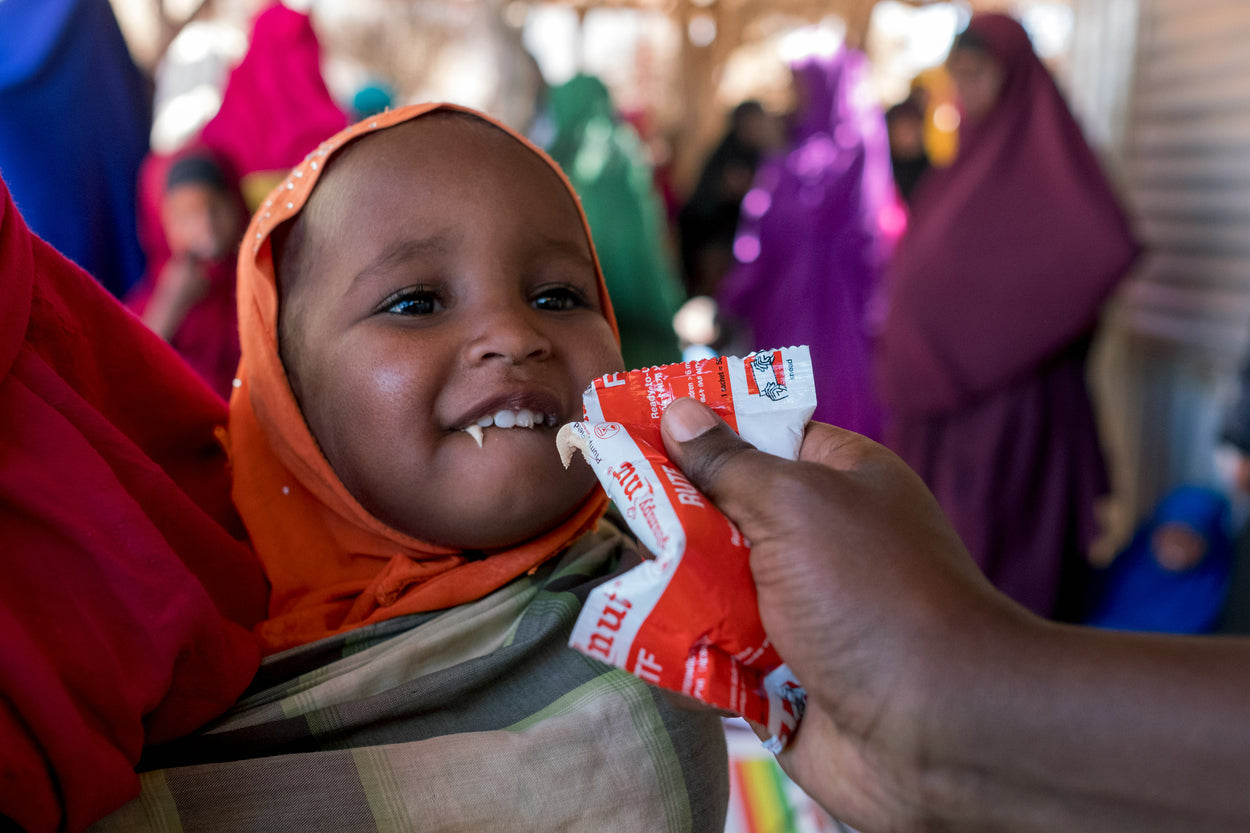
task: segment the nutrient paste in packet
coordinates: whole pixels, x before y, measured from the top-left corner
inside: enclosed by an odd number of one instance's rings
[[[744,357],[717,357],[614,374],[597,379],[584,394],[585,421],[563,426],[556,440],[566,467],[575,450],[583,454],[639,541],[656,556],[595,589],[575,624],[569,645],[585,654],[624,669],[653,684],[682,693],[767,726],[772,736],[766,745],[776,753],[785,746],[801,718],[806,696],[766,637],[759,619],[754,586],[748,563],[749,546],[735,526],[685,478],[664,452],[659,420],[673,399],[688,395],[710,406],[745,439],[764,451],[796,460],[806,424],[817,405],[809,350],[802,346],[763,351]]]

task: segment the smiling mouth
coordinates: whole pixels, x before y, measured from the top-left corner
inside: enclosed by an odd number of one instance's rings
[[[557,426],[558,421],[557,416],[523,408],[515,409],[505,408],[481,417],[474,423],[459,429],[471,435],[479,446],[483,447],[485,428],[512,429],[531,429]]]

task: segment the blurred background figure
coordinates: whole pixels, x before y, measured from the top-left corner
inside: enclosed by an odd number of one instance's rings
[[[886,442],[926,479],[980,566],[1001,589],[1039,614],[1067,619],[1078,617],[1086,552],[1097,531],[1093,503],[1109,487],[1085,380],[1087,347],[1102,306],[1137,255],[1137,247],[1119,203],[1051,77],[1034,52],[1026,32],[1012,17],[981,13],[956,39],[947,61],[962,107],[958,155],[950,167],[931,171],[913,194],[911,222],[896,251],[888,280],[889,299],[877,347],[880,390],[889,415]]]
[[[0,166],[14,200],[32,230],[98,280],[109,292],[120,297],[139,279],[145,268],[135,224],[135,176],[147,149],[151,119],[151,88],[133,61],[108,0],[3,0],[0,4]]]
[[[885,117],[889,139],[891,162],[894,180],[901,198],[909,203],[912,193],[920,179],[930,168],[931,164],[925,144],[925,109],[915,98],[910,97],[886,110]]]
[[[582,202],[618,321],[626,366],[631,369],[679,361],[680,353],[671,320],[682,300],[682,290],[674,265],[662,205],[645,150],[633,127],[616,116],[607,87],[597,77],[581,74],[550,90],[549,107],[554,133],[548,151],[571,181]]]
[[[874,437],[880,437],[880,411],[873,388],[865,310],[887,259],[892,240],[888,224],[898,211],[891,175],[886,133],[882,113],[865,88],[867,61],[861,53],[844,47],[832,55],[811,55],[791,65],[797,95],[783,152],[763,162],[742,205],[742,218],[734,247],[737,265],[721,284],[716,297],[725,326],[745,329],[729,339],[747,350],[806,344],[812,349],[818,402],[815,418]]]
[[[763,152],[778,144],[779,138],[775,120],[757,100],[740,102],[731,112],[727,131],[706,161],[693,191],[680,210],[678,222],[682,264],[687,296],[713,295],[722,277],[733,265],[733,242],[739,219],[741,201],[750,188]]]
[[[253,210],[276,183],[322,141],[347,125],[347,114],[338,106],[328,89],[321,70],[321,48],[309,15],[274,1],[254,18],[247,53],[229,75],[219,112],[202,128],[201,141],[222,155],[237,170],[248,204]]]
[[[169,165],[160,200],[160,222],[167,249],[163,258],[152,257],[147,275],[126,300],[154,332],[166,339],[219,396],[229,398],[240,355],[235,290],[235,269],[241,236],[249,215],[238,180],[228,165],[207,149],[199,146],[178,154]]]
[[[1139,527],[1128,546],[1106,567],[1095,572],[1090,587],[1090,606],[1084,621],[1088,625],[1124,630],[1196,634],[1214,632],[1221,621],[1233,563],[1229,499],[1220,491],[1196,486],[1182,486],[1169,493],[1145,522]]]
[[[931,164],[936,167],[945,167],[952,163],[958,151],[958,130],[960,123],[959,107],[955,87],[946,65],[939,63],[920,72],[912,79],[906,100],[918,106],[924,113],[923,135],[926,152]]]
[[[206,147],[237,176],[249,210],[253,211],[275,183],[322,141],[347,125],[347,115],[335,102],[322,75],[319,43],[309,14],[293,10],[277,1],[267,4],[252,20],[246,52],[228,74],[218,110],[201,128],[180,140],[171,152],[151,151],[143,161],[139,174],[139,232],[147,258],[162,261],[170,255],[160,220],[160,205],[168,169],[179,149],[192,146]]]
[[[309,15],[275,2],[264,7],[253,19],[246,54],[228,74],[219,111],[179,149],[168,153],[151,152],[144,158],[138,174],[138,228],[148,266],[143,283],[126,299],[152,329],[171,343],[216,392],[228,398],[238,359],[237,317],[234,311],[234,260],[246,222],[276,181],[325,139],[347,124],[347,115],[333,100],[321,72],[320,46]]]

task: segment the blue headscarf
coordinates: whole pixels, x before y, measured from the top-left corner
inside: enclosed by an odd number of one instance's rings
[[[120,297],[144,272],[144,257],[136,231],[136,187],[138,167],[148,148],[151,113],[150,85],[131,57],[108,0],[3,0],[0,4],[0,158],[0,168],[16,204],[32,230]]]
[[[1230,531],[1230,505],[1226,496],[1216,490],[1195,486],[1183,486],[1174,490],[1162,500],[1151,517],[1139,527],[1130,543],[1107,568],[1096,572],[1086,624],[1113,629],[1173,633],[1209,633],[1216,629],[1224,606],[1232,567],[1234,547]],[[1208,548],[1200,561],[1187,569],[1173,570],[1160,564],[1154,552],[1153,537],[1160,527],[1174,523],[1183,524],[1205,539]]]

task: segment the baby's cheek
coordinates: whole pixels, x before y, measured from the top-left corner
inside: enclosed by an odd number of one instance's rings
[[[595,379],[605,375],[626,370],[624,362],[618,342],[605,321],[602,321],[601,326],[595,328],[592,337],[582,340],[575,349],[581,360],[581,372],[584,377],[584,386],[589,386]]]

